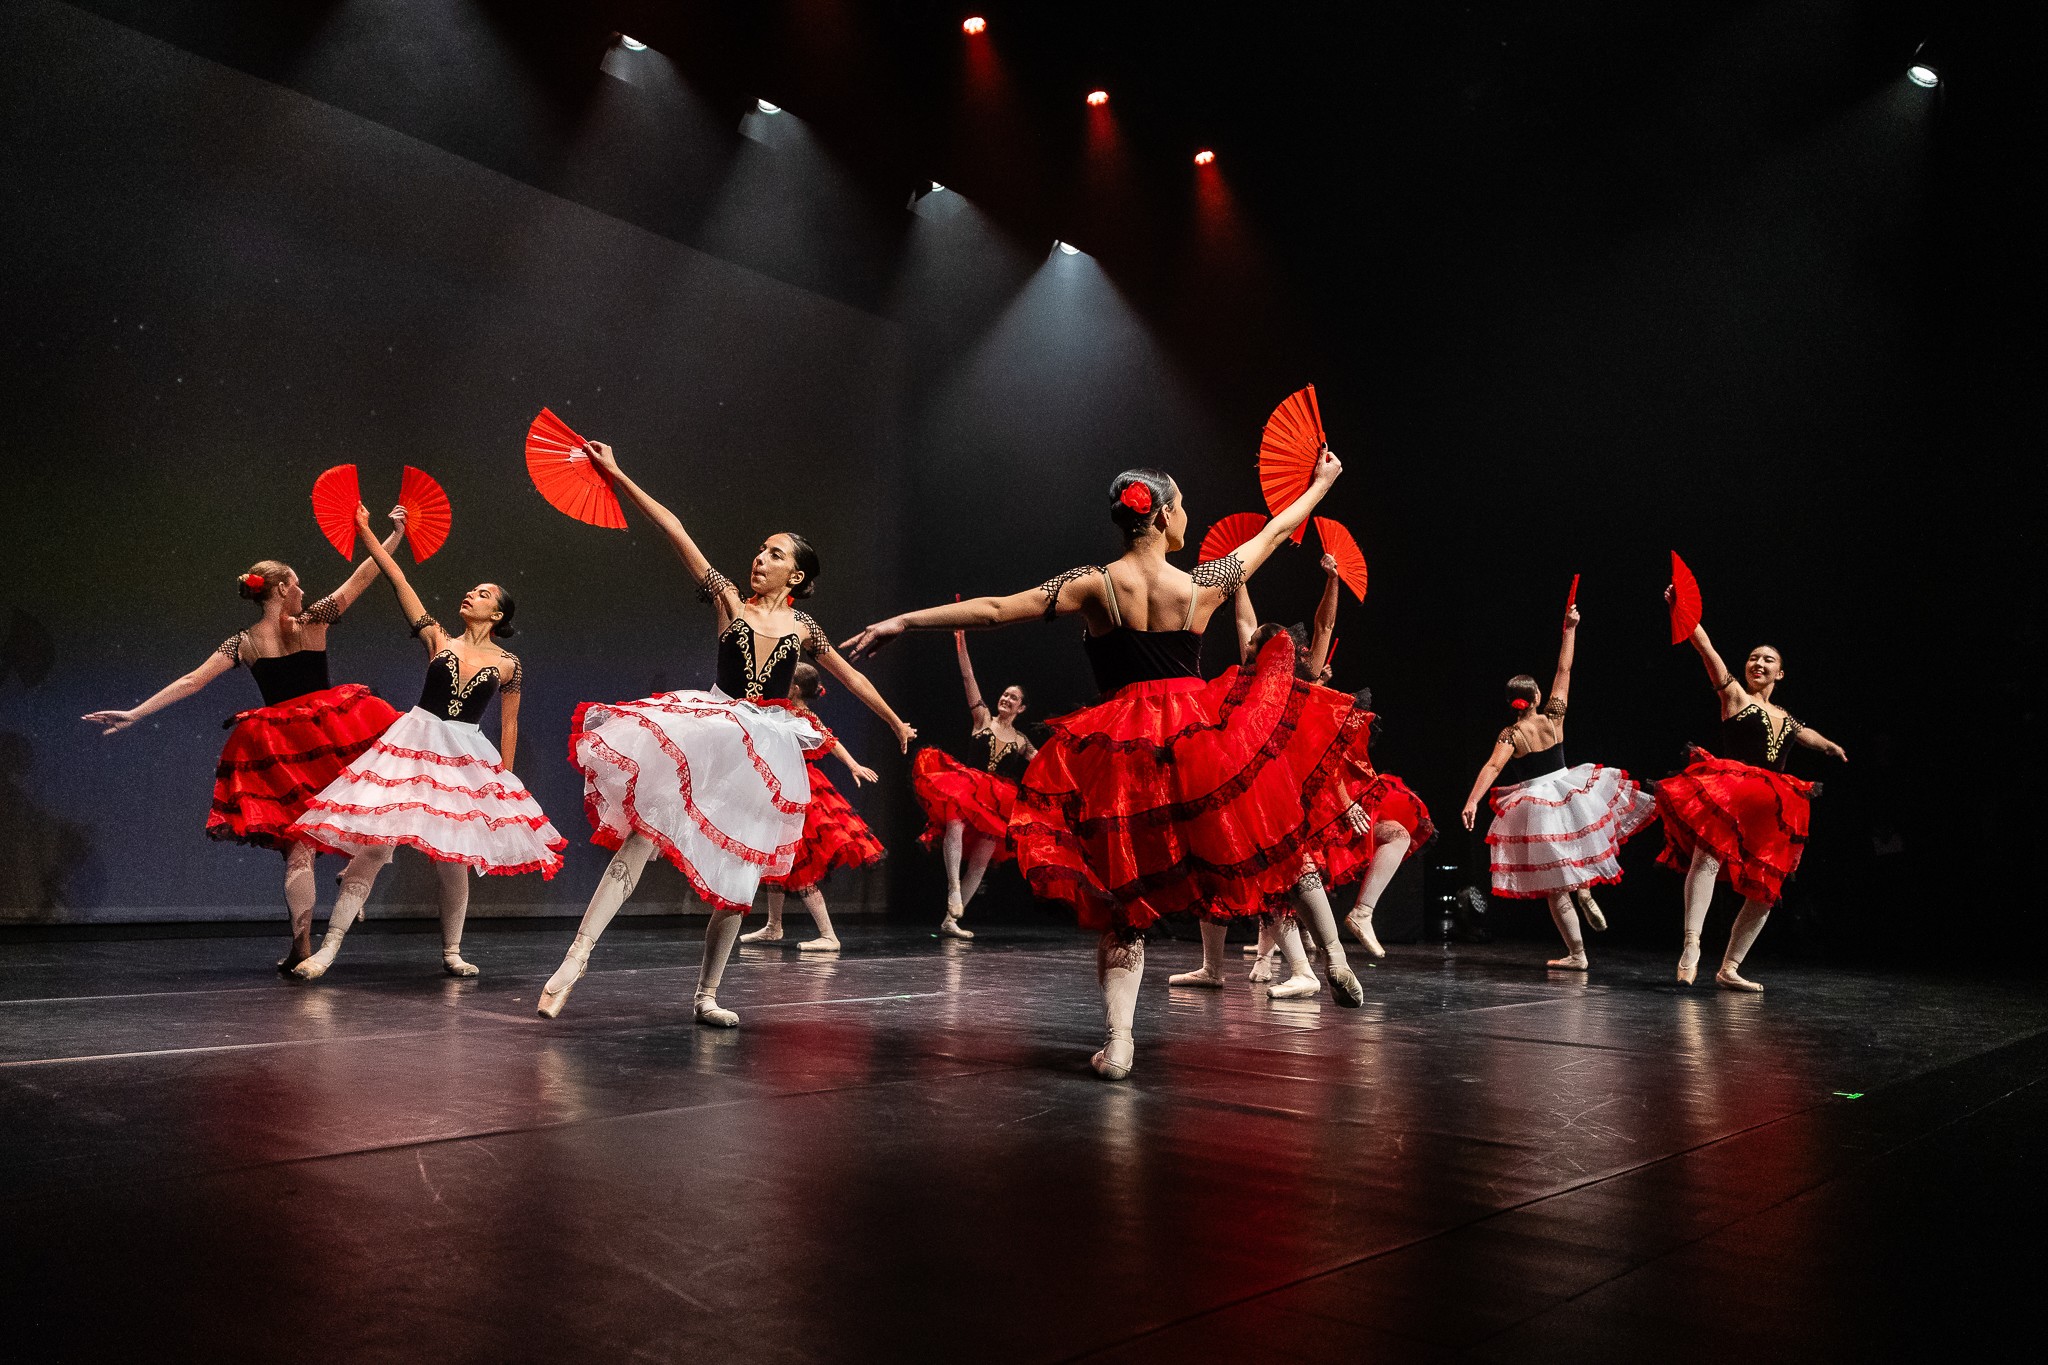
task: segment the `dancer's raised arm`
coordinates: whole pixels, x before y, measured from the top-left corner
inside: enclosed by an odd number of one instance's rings
[[[955,630],[956,654],[969,709],[972,732],[977,733],[988,726],[992,712],[985,702],[975,676],[964,631]]]
[[[1705,667],[1714,691],[1721,696],[1724,716],[1747,701],[1748,695],[1741,683],[1728,668],[1701,624],[1694,627],[1689,640]],[[1671,603],[1675,596],[1675,588],[1668,586],[1665,593],[1666,603]]]
[[[1577,606],[1569,606],[1563,623],[1561,646],[1550,692],[1542,708],[1542,714],[1562,720],[1567,708],[1570,677],[1575,655],[1576,630],[1581,619]]]
[[[1327,577],[1315,614],[1307,667],[1311,677],[1320,680],[1329,667],[1330,653],[1335,637],[1340,581],[1335,557],[1326,553],[1321,557],[1320,566]]]
[[[302,614],[301,625],[325,627],[346,611],[379,573],[380,566],[375,554],[380,547],[364,521],[358,523],[365,540],[365,549],[371,552],[344,582]],[[393,509],[394,528],[380,544],[387,558],[404,536],[405,522],[403,509]]]
[[[675,514],[622,472],[611,447],[601,442],[589,441],[584,446],[591,460],[632,503],[662,531],[683,563],[693,582],[708,593],[717,612],[719,628],[723,629],[737,612],[741,599],[738,589],[712,566]]]
[[[380,545],[373,536],[367,507],[359,503],[355,516],[355,525],[364,537],[370,566],[383,572],[393,589],[399,607],[408,625],[414,628],[430,654],[437,652],[449,635],[430,615],[388,546]],[[395,525],[392,543],[403,533],[406,515],[403,507],[397,507],[389,514]]]

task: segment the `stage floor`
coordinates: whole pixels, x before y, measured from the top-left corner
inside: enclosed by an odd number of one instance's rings
[[[358,933],[324,983],[283,984],[269,971],[278,943],[242,938],[0,945],[0,1299],[10,1360],[604,1361],[1490,1361],[1883,1359],[1965,1350],[2032,1323],[2046,1187],[2036,1150],[2048,1113],[2048,994],[2030,986],[1794,968],[1759,959],[1762,998],[1671,986],[1666,958],[1604,953],[1590,978],[1544,972],[1545,945],[1403,948],[1366,975],[1367,1007],[1269,1001],[1241,981],[1222,993],[1168,989],[1165,977],[1196,962],[1193,943],[1154,943],[1140,1009],[1138,1070],[1114,1085],[1087,1070],[1102,1035],[1090,944],[1076,934],[990,927],[971,945],[850,921],[835,959],[742,946],[720,997],[744,1019],[736,1032],[692,1025],[695,931],[620,922],[558,1022],[536,1019],[533,1000],[568,935],[476,926],[465,943],[481,981],[446,981],[432,934]]]

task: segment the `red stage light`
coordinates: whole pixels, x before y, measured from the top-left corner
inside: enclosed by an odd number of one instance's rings
[[[1205,166],[1213,164],[1216,160],[1215,153],[1211,150],[1205,149],[1197,152],[1194,157],[1194,163],[1198,166]]]
[[[1098,89],[1090,92],[1086,97],[1086,103],[1091,107],[1101,107],[1107,105],[1110,96],[1106,90]]]
[[[961,26],[964,33],[971,36],[979,35],[985,32],[987,27],[987,22],[984,17],[974,16],[964,19]]]

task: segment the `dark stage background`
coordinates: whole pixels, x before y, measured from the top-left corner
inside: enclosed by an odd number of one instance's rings
[[[1100,492],[1121,466],[1157,462],[1181,476],[1197,526],[1258,503],[1251,458],[1271,404],[1311,380],[1348,471],[1327,509],[1357,532],[1373,565],[1371,598],[1343,606],[1339,684],[1372,687],[1388,725],[1376,753],[1427,798],[1446,834],[1422,859],[1483,879],[1484,850],[1453,826],[1513,671],[1548,674],[1566,584],[1585,574],[1569,751],[1655,778],[1713,730],[1713,704],[1692,653],[1666,644],[1660,592],[1674,547],[1699,573],[1715,640],[1732,657],[1767,638],[1789,657],[1782,702],[1850,749],[1846,770],[1801,753],[1794,770],[1827,780],[1808,861],[1765,948],[1831,954],[1925,943],[1924,916],[1962,917],[2007,943],[2041,933],[2024,900],[2027,815],[2007,739],[2035,728],[2039,649],[2034,570],[2040,115],[2020,53],[2040,53],[2039,19],[1945,20],[1948,84],[1920,91],[1901,72],[1930,20],[1910,5],[1435,7],[1306,7],[1174,24],[1175,6],[991,8],[1002,69],[964,62],[942,6],[89,3],[6,7],[5,155],[9,495],[0,532],[10,622],[0,694],[0,917],[67,922],[272,916],[275,856],[210,846],[198,834],[222,717],[255,701],[244,676],[106,741],[74,717],[144,697],[244,622],[229,576],[260,555],[286,556],[317,586],[345,569],[315,532],[304,497],[319,470],[350,459],[386,494],[406,461],[433,471],[455,500],[455,535],[417,581],[435,603],[484,577],[517,589],[529,681],[519,768],[578,850],[562,878],[485,883],[478,911],[572,913],[596,876],[562,742],[572,704],[700,683],[709,673],[709,619],[658,542],[571,524],[541,504],[518,461],[522,426],[543,403],[604,440],[735,569],[765,531],[803,529],[826,562],[815,613],[840,636],[887,610],[1026,584],[1114,551]],[[897,853],[868,892],[910,917],[936,912],[941,886],[882,732],[835,694],[827,715],[886,779],[859,799]],[[1065,625],[975,639],[983,686],[1023,681],[1043,715],[1090,699],[1080,653]],[[334,633],[335,674],[409,701],[421,662],[380,585]],[[966,728],[947,641],[926,636],[884,655],[874,674],[927,738],[955,744]],[[1679,888],[1644,835],[1608,905],[1622,937],[1672,939]],[[1254,595],[1270,616],[1305,617],[1320,578],[1304,553],[1261,574]],[[1083,123],[1078,91],[1108,83],[1121,124]],[[429,900],[418,860],[402,859],[382,899]],[[1218,147],[1217,174],[1184,179],[1197,145]],[[1496,925],[1528,930],[1541,911],[1505,906]],[[646,53],[607,48],[613,27],[649,40]],[[642,899],[665,909],[681,883],[664,875]],[[906,203],[916,173],[954,188]]]

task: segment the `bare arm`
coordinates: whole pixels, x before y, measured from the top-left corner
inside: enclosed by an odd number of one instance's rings
[[[1550,692],[1544,708],[1545,713],[1561,720],[1567,705],[1571,672],[1575,655],[1576,630],[1581,620],[1577,607],[1568,608],[1563,624],[1561,646]]]
[[[693,582],[711,590],[721,630],[737,613],[741,599],[736,586],[716,573],[677,516],[622,472],[610,447],[591,440],[585,447],[592,461],[631,502],[662,531],[683,563]]]
[[[1480,771],[1461,813],[1463,825],[1468,831],[1474,829],[1478,803],[1513,756],[1514,747],[1510,731],[1504,731]]]
[[[1807,727],[1802,727],[1794,735],[1794,742],[1803,747],[1824,753],[1844,763],[1848,762],[1846,753],[1840,745],[1828,739],[1815,730]]]
[[[1328,667],[1330,652],[1334,639],[1338,608],[1340,580],[1337,573],[1337,565],[1333,555],[1323,554],[1320,565],[1326,575],[1326,582],[1315,613],[1308,665],[1311,676],[1319,678]]]
[[[512,769],[516,755],[519,733],[519,716],[521,704],[520,689],[515,686],[507,690],[500,689],[500,749],[503,766],[508,770]]]
[[[1234,596],[1234,626],[1237,639],[1240,662],[1246,664],[1250,661],[1251,642],[1258,628],[1258,622],[1255,609],[1249,595],[1248,585],[1240,584]]]
[[[964,631],[955,630],[956,653],[968,704],[973,732],[977,733],[988,725],[991,713],[980,690],[973,669]]]
[[[387,559],[402,538],[404,531],[403,513],[394,508],[394,528],[380,545],[371,533],[366,516],[358,520],[358,529],[362,532],[369,555],[340,586],[327,595],[334,605],[333,615],[338,616],[348,609],[381,570],[377,555],[380,548]]]
[[[371,533],[369,514],[366,507],[359,503],[355,519],[358,530],[363,534],[369,555],[368,566],[382,570],[393,589],[408,626],[415,626],[430,615],[389,548],[376,542]],[[419,637],[430,653],[437,652],[446,641],[448,633],[436,623],[420,629]],[[402,509],[394,509],[393,517],[399,524],[392,537],[394,542],[403,531],[404,517]]]
[[[1101,599],[1100,571],[1093,566],[1068,571],[1033,589],[1011,595],[979,597],[895,616],[869,626],[840,646],[849,657],[857,659],[869,656],[906,631],[989,629],[1078,612]]]
[[[1705,667],[1714,691],[1720,696],[1725,713],[1731,707],[1740,704],[1747,696],[1740,683],[1733,676],[1711,642],[1702,624],[1695,627],[1689,640]],[[1667,603],[1671,602],[1676,591],[1668,586],[1665,594]]]
[[[1309,489],[1270,521],[1249,540],[1238,547],[1234,553],[1242,565],[1245,577],[1249,578],[1294,531],[1305,522],[1342,472],[1342,464],[1326,446],[1318,461]]]
[[[898,717],[870,680],[827,640],[815,621],[799,612],[799,625],[807,634],[805,647],[816,663],[840,681],[875,714],[887,723],[898,740],[900,752],[906,752],[917,731]]]
[[[835,740],[831,753],[847,768],[856,788],[864,781],[871,783],[879,781],[878,774],[855,760],[843,744]]]
[[[235,659],[227,651],[235,636],[209,656],[206,660],[132,709],[124,710],[101,710],[85,714],[82,719],[89,723],[102,726],[102,735],[111,735],[127,728],[138,720],[195,694],[235,666]]]

